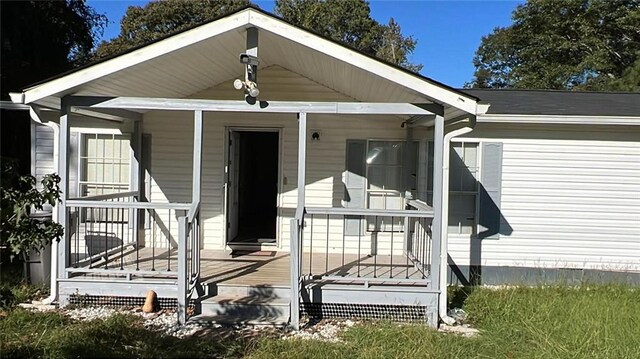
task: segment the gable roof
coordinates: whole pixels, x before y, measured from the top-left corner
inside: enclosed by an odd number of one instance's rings
[[[260,43],[259,56],[262,67],[277,64],[320,83],[339,92],[346,93],[359,100],[387,102],[390,98],[398,102],[434,102],[475,115],[477,99],[473,96],[346,46],[294,25],[251,5],[208,22],[171,35],[113,57],[104,59],[31,86],[23,91],[23,103],[53,101],[67,94],[117,96],[138,96],[144,86],[146,96],[169,97],[183,97],[239,76],[242,70],[237,60],[238,54],[245,51],[244,29],[254,26],[260,30]]]
[[[486,89],[463,89],[463,91],[480,99],[482,103],[491,103],[486,115],[549,115],[582,116],[640,117],[640,93],[590,92],[547,90]]]

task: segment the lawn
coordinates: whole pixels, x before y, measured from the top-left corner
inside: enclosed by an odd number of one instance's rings
[[[342,334],[342,343],[330,343],[306,340],[283,340],[272,334],[259,337],[224,335],[220,331],[184,339],[169,337],[144,329],[139,318],[125,315],[116,315],[107,320],[98,320],[90,322],[75,322],[58,313],[32,313],[19,309],[6,309],[0,320],[0,357],[193,357],[308,358],[596,358],[640,358],[640,289],[620,286],[599,286],[567,287],[549,287],[493,289],[481,288],[458,290],[455,297],[469,314],[469,322],[481,331],[479,336],[472,338],[440,333],[422,326],[385,323],[369,323],[355,326]]]

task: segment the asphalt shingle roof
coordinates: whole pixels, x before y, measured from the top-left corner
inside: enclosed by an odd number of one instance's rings
[[[462,91],[481,99],[481,103],[490,103],[488,114],[542,115],[564,115],[640,117],[640,93],[585,92],[544,90],[515,90],[493,89],[463,89]]]

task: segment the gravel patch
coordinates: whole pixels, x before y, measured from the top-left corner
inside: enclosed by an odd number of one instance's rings
[[[479,330],[471,327],[467,324],[452,326],[444,324],[441,324],[438,331],[445,333],[449,333],[458,335],[469,338],[477,336],[479,334]]]
[[[314,324],[309,324],[305,326],[299,331],[291,331],[282,336],[282,339],[292,339],[315,340],[330,342],[343,342],[339,336],[345,330],[354,326],[357,322],[350,320],[324,320]]]

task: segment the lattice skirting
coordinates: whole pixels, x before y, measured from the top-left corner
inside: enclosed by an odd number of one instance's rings
[[[89,295],[73,294],[69,296],[69,304],[80,306],[101,306],[114,308],[133,307],[138,307],[144,305],[145,297],[119,296],[109,296]],[[158,303],[161,309],[175,309],[177,306],[177,298],[158,297]],[[192,299],[189,304],[189,307],[194,308],[195,306],[195,300]]]
[[[334,318],[351,319],[381,319],[401,322],[426,323],[428,319],[427,306],[398,305],[360,304],[330,303],[301,303],[301,314],[316,319]]]

